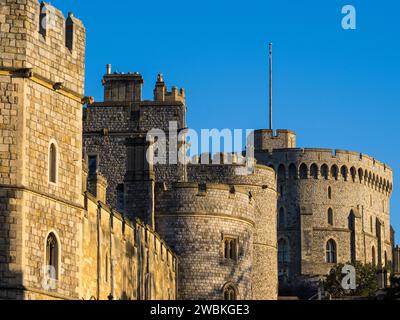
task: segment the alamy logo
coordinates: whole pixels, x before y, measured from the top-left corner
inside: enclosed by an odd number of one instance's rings
[[[242,165],[235,169],[237,175],[251,175],[254,171],[254,130],[247,129],[245,132],[246,140],[244,144],[246,147],[245,157],[241,152],[232,152],[232,150],[241,150],[243,143],[243,135],[244,133],[242,129],[234,129],[233,131],[229,129],[217,130],[219,129],[202,129],[199,135],[194,129],[185,129],[178,132],[178,125],[176,121],[169,122],[169,129],[168,136],[162,129],[152,129],[147,133],[146,140],[152,143],[151,147],[147,151],[147,161],[152,164],[171,165],[180,163],[186,165],[190,163],[198,163],[199,158],[202,164],[210,164],[210,160],[212,164],[234,164]],[[203,153],[199,156],[199,145],[201,145],[201,150],[211,150],[215,152],[214,156],[210,159],[210,153]],[[221,141],[223,141],[223,146],[221,150]],[[167,143],[167,135],[169,140]]]
[[[55,23],[56,21],[56,13],[55,8],[49,5],[45,6],[44,5],[41,9],[41,13],[40,17],[41,21],[40,20],[40,25],[43,30],[47,30],[54,29],[56,25]]]
[[[42,269],[43,278],[42,283],[42,288],[45,290],[53,290],[57,289],[56,270],[54,266],[49,265],[45,265]]]
[[[342,280],[341,284],[343,289],[346,290],[354,290],[357,288],[356,283],[356,270],[354,266],[350,265],[345,265],[342,269],[341,273],[345,275]]]
[[[345,30],[355,30],[356,28],[356,10],[354,6],[350,5],[344,5],[342,9],[342,14],[346,14],[345,15],[342,19],[342,28]]]

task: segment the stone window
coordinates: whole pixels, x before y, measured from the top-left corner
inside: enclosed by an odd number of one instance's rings
[[[350,171],[351,177],[353,182],[356,182],[357,172],[356,168],[355,167],[351,167]]]
[[[332,199],[332,188],[330,187],[328,187],[328,199]]]
[[[229,237],[225,237],[227,238],[224,238],[224,258],[227,259],[231,260],[235,260],[237,259],[238,243],[237,239]]]
[[[299,172],[300,178],[301,179],[307,179],[308,177],[308,172],[307,174],[308,169],[306,164],[302,163],[304,164],[301,164]]]
[[[329,263],[336,263],[337,261],[337,253],[336,242],[332,239],[330,239],[326,244],[326,262]]]
[[[97,172],[98,162],[98,156],[96,155],[89,155],[88,158],[88,167],[89,175],[93,175],[94,174]]]
[[[346,180],[347,182],[348,174],[348,170],[346,166],[342,166],[341,169],[341,175],[345,182]]]
[[[362,182],[363,178],[363,170],[360,168],[359,167],[358,174],[358,175],[360,183]]]
[[[353,265],[356,261],[356,236],[355,231],[356,231],[355,227],[356,227],[355,215],[353,211],[354,210],[351,210],[348,219],[348,226],[350,233],[350,245],[351,263],[353,263]]]
[[[49,272],[49,279],[53,279],[57,280],[58,278],[59,273],[58,269],[59,265],[59,246],[58,241],[54,233],[50,233],[47,238],[46,243],[46,264],[48,268]]]
[[[237,290],[233,284],[226,284],[224,287],[223,292],[224,300],[237,300],[237,296],[238,296]]]
[[[310,169],[311,177],[315,179],[318,179],[318,167],[315,163],[313,164],[312,164]]]
[[[338,178],[338,167],[335,165],[334,164],[331,168],[331,177],[335,179],[336,181]]]
[[[65,43],[66,47],[71,51],[73,50],[74,36],[74,24],[72,19],[71,16],[69,16],[66,21],[66,26]]]
[[[330,208],[329,207],[327,216],[328,218],[328,224],[331,226],[333,226],[334,223],[333,212],[332,208]]]
[[[280,239],[278,243],[278,262],[280,265],[284,265],[288,263],[289,261],[289,255],[288,244],[286,240],[284,239]]]
[[[57,155],[57,147],[54,141],[50,143],[49,152],[49,182],[52,183],[56,184],[57,182],[57,160],[58,162]]]
[[[328,180],[329,173],[329,169],[327,165],[325,164],[324,163],[321,167],[321,176],[326,180]]]

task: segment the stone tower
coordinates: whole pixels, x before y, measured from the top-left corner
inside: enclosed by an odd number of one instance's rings
[[[274,168],[277,174],[278,201],[277,206],[278,236],[278,258],[280,282],[281,288],[290,288],[295,290],[306,281],[312,284],[322,276],[327,274],[335,263],[352,263],[357,262],[374,264],[379,271],[382,286],[384,286],[389,272],[392,259],[392,241],[390,235],[390,201],[393,184],[393,174],[390,167],[367,155],[349,151],[311,148],[304,149],[296,148],[294,141],[295,133],[285,130],[278,130],[276,136],[269,130],[257,130],[255,136],[256,145],[255,154],[257,162]]]
[[[142,95],[143,78],[138,72],[128,73],[122,73],[112,72],[111,65],[108,65],[102,82],[104,87],[104,101],[90,104],[84,110],[83,124],[84,152],[89,164],[89,173],[99,170],[104,174],[108,182],[107,201],[112,207],[117,208],[120,212],[124,212],[124,181],[126,173],[127,155],[126,138],[145,137],[148,132],[154,128],[159,129],[166,133],[167,151],[175,145],[179,148],[176,136],[170,136],[170,125],[175,126],[177,133],[186,127],[186,117],[185,90],[174,87],[168,90],[161,74],[158,75],[154,91],[154,97],[153,101],[143,100]],[[184,168],[179,165],[159,164],[154,167],[155,181],[171,182],[184,180]]]
[[[3,244],[0,249],[0,297],[19,299],[42,298],[78,298],[79,282],[78,267],[80,259],[78,255],[80,244],[76,236],[79,232],[82,207],[82,102],[84,87],[85,28],[71,12],[66,19],[60,11],[48,4],[40,4],[35,0],[0,0],[0,107],[1,111],[0,122],[0,239]],[[57,281],[57,289],[46,291],[42,289],[49,285],[46,278],[48,265],[55,267],[51,278]],[[61,249],[63,258],[54,262]]]

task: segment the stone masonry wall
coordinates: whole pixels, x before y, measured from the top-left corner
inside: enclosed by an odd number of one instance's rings
[[[1,226],[4,243],[0,251],[3,275],[0,293],[2,297],[16,299],[43,298],[77,298],[79,291],[79,267],[78,269],[80,239],[75,236],[79,232],[82,210],[81,156],[82,144],[82,123],[81,98],[83,94],[85,31],[80,21],[71,16],[68,17],[74,25],[74,39],[72,51],[65,46],[65,28],[66,20],[61,12],[52,7],[52,29],[47,29],[45,37],[39,34],[40,4],[34,0],[9,1],[1,0],[0,5],[0,72],[1,108],[0,124],[1,136],[0,150],[1,154],[1,170],[2,204],[0,215],[5,224]],[[63,255],[59,264],[59,277],[56,288],[49,292],[43,292],[42,280],[45,261],[45,246],[46,238],[50,231],[57,235]],[[51,185],[48,178],[49,150],[51,140],[57,145],[57,182]]]
[[[218,300],[223,299],[223,287],[228,283],[232,283],[238,289],[238,299],[252,299],[252,270],[255,208],[254,200],[250,199],[248,192],[238,187],[233,189],[226,185],[208,184],[199,189],[198,183],[178,183],[171,189],[165,190],[161,186],[156,193],[156,229],[179,257],[179,276],[178,299],[211,299]],[[223,243],[226,236],[237,238],[238,243],[237,260],[225,259]]]
[[[277,250],[276,241],[277,237],[276,210],[277,199],[275,173],[271,168],[262,166],[256,165],[254,174],[248,175],[238,175],[236,170],[243,167],[239,165],[213,165],[195,164],[187,166],[188,180],[193,182],[204,183],[223,183],[230,184],[241,187],[250,192],[257,208],[255,216],[255,228],[253,248],[252,284],[253,292],[253,299],[258,299],[262,300],[277,299],[277,281],[278,277],[277,272]]]
[[[132,300],[176,300],[177,284],[176,280],[177,258],[157,234],[137,220],[133,222],[126,220],[118,213],[97,200],[92,195],[86,194],[86,209],[82,232],[83,244],[83,258],[80,265],[81,273],[81,298],[86,300],[91,299],[108,300],[111,294],[113,299]]]
[[[284,227],[278,231],[278,239],[286,239],[289,244],[289,265],[288,274],[289,278],[294,279],[300,275],[316,276],[326,274],[333,265],[326,262],[326,242],[332,238],[337,244],[337,261],[344,263],[351,262],[351,233],[349,227],[349,216],[352,211],[355,217],[355,254],[356,260],[366,263],[372,263],[372,247],[375,248],[375,261],[383,267],[391,262],[390,217],[390,210],[389,206],[392,189],[392,172],[390,168],[368,156],[346,151],[335,151],[324,149],[281,149],[271,153],[259,151],[255,153],[258,162],[275,168],[278,178],[278,191],[280,195],[278,202],[278,211],[282,210],[284,214]],[[381,226],[381,262],[378,261],[378,240],[376,229],[380,222]],[[328,208],[333,210],[333,225],[328,224]]]

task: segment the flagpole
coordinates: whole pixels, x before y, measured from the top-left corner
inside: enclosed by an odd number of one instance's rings
[[[269,129],[272,130],[273,128],[273,109],[272,96],[273,92],[272,91],[272,80],[273,82],[272,75],[272,42],[270,42],[269,45]]]

